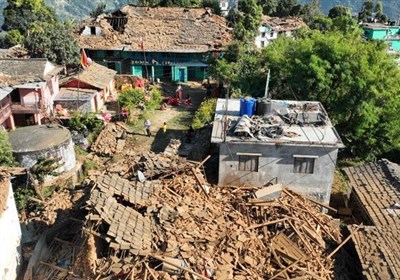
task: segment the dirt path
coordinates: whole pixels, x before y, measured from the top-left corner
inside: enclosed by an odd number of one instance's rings
[[[139,120],[137,124],[133,126],[134,136],[131,140],[130,143],[135,151],[148,151],[150,150],[156,153],[162,153],[171,139],[183,139],[192,122],[192,119],[196,110],[204,98],[205,96],[205,91],[200,83],[191,82],[182,86],[183,96],[185,97],[188,93],[193,101],[191,106],[182,105],[176,106],[168,106],[167,111],[157,110],[149,113],[148,117],[152,124],[151,130],[152,134],[151,138],[145,135],[145,129],[143,124],[144,120]],[[162,84],[164,95],[173,95],[175,91],[176,87],[169,84]],[[164,122],[167,122],[167,132],[164,134],[162,130]]]

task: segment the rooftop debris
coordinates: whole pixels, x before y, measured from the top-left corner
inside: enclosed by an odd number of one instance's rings
[[[232,38],[231,29],[227,26],[227,22],[223,17],[212,14],[211,9],[197,8],[165,7],[139,7],[131,5],[127,5],[109,15],[100,15],[99,18],[87,20],[76,35],[80,46],[86,49],[96,49],[156,52],[205,52],[218,50],[222,50],[228,45]],[[96,30],[96,35],[91,32]]]
[[[263,25],[267,25],[268,26],[274,31],[282,32],[295,30],[306,26],[304,22],[301,18],[293,17],[282,17],[284,18],[274,17],[264,16],[263,15],[261,24]]]
[[[280,197],[269,202],[254,198],[254,192],[258,189],[251,187],[211,187],[206,184],[198,167],[192,164],[192,170],[181,169],[173,177],[142,182],[126,180],[115,175],[108,174],[100,176],[92,182],[93,186],[88,204],[88,211],[85,232],[106,241],[108,249],[103,250],[105,256],[96,260],[95,274],[91,277],[103,277],[111,275],[137,279],[192,279],[192,275],[205,279],[275,279],[302,277],[311,277],[317,279],[333,279],[333,260],[326,255],[333,249],[330,245],[341,241],[339,227],[331,217],[320,212],[320,206],[300,195],[284,189]]]
[[[400,279],[400,209],[397,207],[400,202],[400,166],[385,159],[376,162],[367,163],[358,167],[349,167],[344,169],[346,175],[352,190],[352,198],[354,198],[357,206],[355,215],[362,219],[367,225],[362,227],[352,238],[361,264],[363,276],[367,279]],[[350,231],[354,231],[354,226],[348,226]]]

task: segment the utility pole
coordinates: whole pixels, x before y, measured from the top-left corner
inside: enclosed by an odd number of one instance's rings
[[[265,91],[264,98],[267,99],[271,99],[271,96],[268,96],[269,85],[270,75],[270,69],[268,69],[267,79],[266,82]]]

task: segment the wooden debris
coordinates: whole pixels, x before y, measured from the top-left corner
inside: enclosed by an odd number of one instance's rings
[[[148,176],[143,184],[137,181],[125,181],[114,173],[98,177],[91,195],[87,224],[88,231],[104,238],[109,244],[111,257],[116,254],[121,257],[116,262],[130,267],[118,273],[125,273],[127,278],[134,269],[136,279],[162,279],[166,272],[153,265],[154,261],[165,261],[165,257],[183,260],[186,265],[177,267],[183,271],[179,278],[188,279],[195,277],[206,279],[268,279],[272,277],[276,279],[305,277],[319,279],[332,279],[333,260],[326,257],[330,249],[325,242],[327,238],[340,244],[341,238],[339,229],[331,217],[321,212],[322,206],[307,199],[303,196],[287,190],[283,191],[280,197],[270,202],[257,201],[253,199],[255,187],[235,188],[213,187],[208,194],[203,187],[200,191],[196,186],[207,184],[200,170],[189,163],[179,170],[166,177],[161,177],[169,168],[164,162],[174,162],[174,157],[149,153],[134,156],[141,159],[133,165],[146,173],[159,169],[158,180],[151,180]],[[102,276],[113,275],[112,262],[105,260],[105,268],[101,270]],[[137,221],[147,221],[139,224],[143,230],[138,230],[138,225],[130,229],[129,223],[131,215]],[[137,259],[137,262],[125,262],[126,257]],[[148,188],[147,196],[143,198],[143,191]]]

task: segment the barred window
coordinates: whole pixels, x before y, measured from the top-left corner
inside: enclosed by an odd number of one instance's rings
[[[239,155],[239,171],[243,171],[258,172],[259,162],[259,156],[249,155]]]
[[[300,173],[313,174],[314,171],[315,157],[294,157],[294,167],[293,172],[296,173]]]

